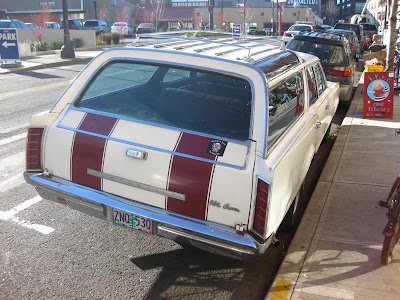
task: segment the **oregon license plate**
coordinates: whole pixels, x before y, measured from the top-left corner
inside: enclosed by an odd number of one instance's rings
[[[152,220],[149,219],[144,217],[140,216],[127,212],[114,209],[113,210],[113,219],[115,224],[117,224],[132,228],[138,230],[143,231],[147,233],[152,234]]]

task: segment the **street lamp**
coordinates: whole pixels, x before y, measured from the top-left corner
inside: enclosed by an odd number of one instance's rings
[[[68,17],[68,13],[67,0],[63,0],[63,17],[64,37],[64,44],[61,49],[61,58],[64,59],[71,58],[75,58],[75,54],[72,46],[70,41],[69,28]]]

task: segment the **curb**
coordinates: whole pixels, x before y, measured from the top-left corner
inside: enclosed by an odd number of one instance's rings
[[[56,67],[61,66],[72,65],[82,63],[87,63],[91,61],[94,57],[86,57],[84,58],[77,58],[70,60],[53,62],[49,63],[39,64],[35,66],[25,67],[13,69],[9,68],[10,69],[2,69],[6,71],[4,71],[0,73],[0,75],[3,74],[17,73],[21,72],[28,71],[43,69],[51,67]]]
[[[284,259],[281,264],[273,282],[265,296],[265,300],[286,299],[291,298],[298,282],[298,280],[306,260],[325,205],[333,182],[333,179],[343,151],[344,144],[347,138],[351,123],[351,119],[355,116],[355,112],[360,100],[362,101],[364,84],[361,77],[353,97],[351,104],[341,125],[340,130],[320,177],[295,234],[291,242]]]

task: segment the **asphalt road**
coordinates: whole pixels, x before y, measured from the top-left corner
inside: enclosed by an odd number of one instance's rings
[[[295,231],[286,234],[278,232],[279,245],[270,247],[266,253],[254,262],[245,264],[241,262],[191,249],[185,249],[171,241],[120,227],[79,213],[61,205],[41,199],[32,187],[25,182],[22,176],[25,159],[25,141],[28,123],[33,114],[49,109],[69,83],[84,66],[76,65],[0,76],[0,241],[0,299],[64,299],[68,298],[95,299],[263,299]],[[333,137],[323,144],[314,162],[306,183],[301,202],[303,210],[306,205],[334,141],[334,134],[345,114],[347,107],[341,107],[335,119],[336,124],[332,132]]]

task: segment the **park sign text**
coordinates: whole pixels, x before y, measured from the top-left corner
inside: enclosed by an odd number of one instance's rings
[[[1,60],[5,61],[6,60],[18,60],[20,59],[19,55],[18,46],[17,34],[16,29],[0,29],[0,54]]]

